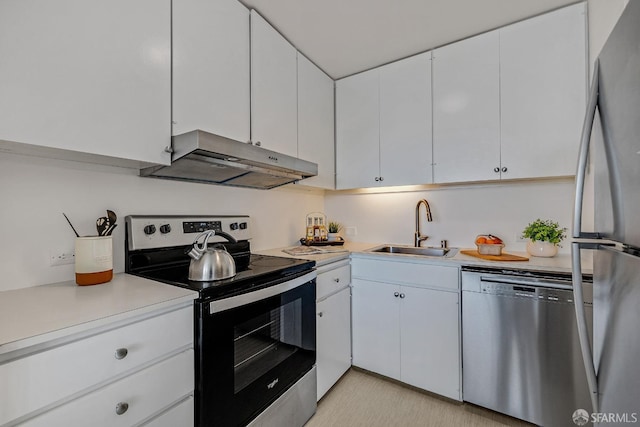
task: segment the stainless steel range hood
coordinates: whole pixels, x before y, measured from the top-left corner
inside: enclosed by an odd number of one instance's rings
[[[272,151],[247,143],[241,142],[199,130],[172,137],[173,154],[171,166],[154,166],[140,170],[141,176],[252,188],[269,189],[317,175],[317,164]]]

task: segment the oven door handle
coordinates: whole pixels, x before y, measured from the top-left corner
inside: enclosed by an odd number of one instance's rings
[[[270,287],[264,288],[251,292],[223,299],[212,301],[209,305],[209,314],[219,313],[223,311],[231,309],[258,301],[281,294],[290,290],[294,289],[315,279],[317,275],[316,270],[304,275]]]

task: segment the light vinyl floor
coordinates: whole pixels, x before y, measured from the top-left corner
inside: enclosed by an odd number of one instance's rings
[[[531,426],[531,424],[469,404],[456,402],[433,395],[357,369],[350,369],[334,387],[319,402],[316,414],[308,421],[305,427],[420,427],[451,427]]]

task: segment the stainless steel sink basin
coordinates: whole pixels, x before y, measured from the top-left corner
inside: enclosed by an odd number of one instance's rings
[[[394,245],[385,245],[369,250],[370,252],[383,253],[414,255],[434,257],[452,257],[457,253],[458,249],[456,248],[424,247],[396,246]]]

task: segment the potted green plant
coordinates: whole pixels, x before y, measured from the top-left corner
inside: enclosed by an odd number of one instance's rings
[[[527,251],[531,256],[546,257],[554,257],[557,253],[559,244],[566,236],[567,227],[561,228],[557,221],[537,219],[528,224],[522,232],[522,237],[530,239],[527,245]]]
[[[328,224],[328,241],[336,241],[340,239],[340,237],[338,234],[341,229],[342,229],[342,225],[339,223],[334,221],[330,221]]]

